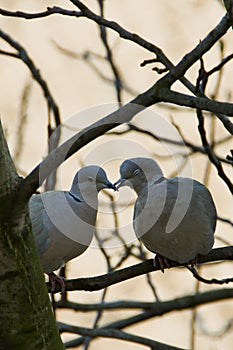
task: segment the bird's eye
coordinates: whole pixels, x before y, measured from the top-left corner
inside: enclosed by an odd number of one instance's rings
[[[140,170],[141,169],[135,169],[133,172],[134,177],[135,176],[139,174]]]
[[[88,181],[91,182],[93,182],[93,178],[92,177],[88,177]]]

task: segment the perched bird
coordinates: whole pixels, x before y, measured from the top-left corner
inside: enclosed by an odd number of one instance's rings
[[[30,198],[29,205],[29,210],[33,233],[44,272],[48,275],[52,285],[52,291],[55,291],[56,281],[60,283],[63,293],[65,289],[64,280],[53,272],[59,268],[68,261],[82,254],[89,246],[93,238],[98,207],[98,192],[105,188],[116,189],[114,185],[109,181],[104,170],[98,166],[93,165],[84,167],[77,172],[74,178],[70,191],[50,191],[34,195]]]
[[[161,169],[157,163],[152,159],[148,158],[133,158],[124,161],[120,167],[120,179],[113,185],[118,185],[117,189],[123,186],[129,186],[134,189],[138,197],[135,204],[134,209],[133,225],[136,235],[141,241],[147,249],[156,254],[154,263],[159,265],[163,272],[165,266],[169,267],[169,260],[183,264],[196,262],[198,254],[204,255],[208,254],[211,250],[214,243],[214,233],[216,225],[216,209],[211,195],[208,189],[202,183],[190,178],[176,177],[169,179],[164,177]]]

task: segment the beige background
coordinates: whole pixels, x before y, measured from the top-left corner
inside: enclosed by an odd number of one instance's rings
[[[101,80],[83,60],[70,58],[58,51],[54,42],[62,47],[80,54],[87,50],[103,55],[105,54],[97,26],[86,19],[78,19],[55,15],[43,19],[27,21],[23,19],[7,18],[1,17],[1,28],[25,48],[46,81],[60,109],[62,121],[73,129],[64,128],[63,140],[70,136],[76,130],[103,116],[112,108],[116,108],[114,86]],[[219,22],[224,12],[218,1],[147,0],[143,2],[138,0],[108,0],[106,4],[106,17],[119,22],[123,27],[140,35],[160,47],[175,64],[189,51]],[[40,88],[36,82],[31,80],[30,73],[22,62],[13,58],[0,56],[0,97],[1,115],[13,155],[17,149],[16,143],[19,127],[19,119],[23,89],[29,82],[31,87],[27,109],[27,118],[20,158],[16,164],[20,173],[24,175],[34,168],[46,153],[47,136],[46,132],[47,114],[46,102]],[[73,175],[82,162],[87,163],[95,162],[105,167],[112,182],[118,178],[118,166],[124,157],[146,154],[170,155],[170,161],[159,159],[167,177],[174,173],[176,165],[182,159],[176,154],[177,148],[167,148],[137,134],[120,137],[106,137],[92,143],[63,165],[61,169],[57,188],[69,188]],[[115,46],[115,60],[126,84],[137,92],[141,92],[150,87],[157,78],[157,74],[151,71],[151,65],[140,69],[139,64],[145,59],[152,58],[152,54],[133,44],[120,39],[115,33],[109,31],[109,42]],[[131,332],[177,346],[189,348],[190,335],[191,311],[168,314],[127,329]],[[232,317],[233,305],[230,300],[212,305],[204,306],[198,309],[196,349],[231,349],[233,340],[232,332],[228,332],[225,336],[213,338],[202,335],[202,329],[218,333]],[[176,134],[170,120],[171,115],[187,138],[197,144],[201,144],[196,129],[197,123],[195,114],[186,109],[177,110],[156,106],[143,118],[139,116],[135,118],[135,123],[141,127],[149,128],[153,131],[172,138]],[[157,272],[151,276],[162,301],[194,292],[196,283],[188,273],[180,269],[174,269],[163,274]],[[93,276],[107,272],[105,262],[94,241],[93,246],[81,257],[69,264],[68,277]],[[143,276],[110,288],[107,294],[107,300],[126,299],[152,301],[153,295],[146,282],[146,278]],[[232,218],[232,198],[226,186],[216,175],[216,171],[212,168],[208,185],[216,203],[219,216]],[[68,1],[17,1],[1,0],[1,8],[34,12],[41,11],[52,5],[75,9]],[[203,181],[206,167],[205,157],[194,155],[182,173]],[[60,320],[83,326],[92,326],[95,314],[64,312],[59,311],[58,315]],[[232,263],[224,263],[202,268],[202,274],[208,277],[230,277],[232,273]],[[90,349],[108,349],[111,343],[111,349],[139,349],[143,347],[108,339],[99,339],[91,344]],[[102,234],[108,234],[112,227],[107,197],[101,194],[101,211],[98,222],[98,227],[105,227]],[[224,71],[219,99],[225,101],[232,92],[233,64],[229,63]],[[78,292],[69,294],[71,299],[78,302],[98,302],[102,292]],[[204,58],[207,70],[219,62],[220,56],[217,44]],[[216,234],[232,245],[232,230],[227,224],[218,224]],[[109,322],[120,317],[126,317],[135,311],[106,312],[101,323]],[[118,205],[121,226],[130,224],[132,207],[124,210]],[[113,78],[108,64],[94,60],[95,65],[108,77]],[[224,38],[226,55],[232,52],[232,32],[229,31]],[[116,195],[117,203],[123,203],[125,198],[134,199],[133,194],[127,189]],[[217,148],[218,153],[224,158],[232,147],[231,141]],[[186,74],[194,83],[197,76],[198,63]],[[112,255],[117,257],[121,250],[114,240],[109,249]],[[216,122],[216,140],[226,135],[219,122]],[[134,239],[132,228],[128,225],[125,234],[128,240]],[[214,88],[217,77],[213,77],[210,82],[208,91],[209,95]],[[85,1],[94,11],[98,11],[95,1]],[[124,91],[123,96],[125,102],[129,101],[133,96]],[[1,49],[13,50],[1,40]],[[126,261],[125,267],[136,262],[134,258]],[[201,284],[201,290],[210,290],[214,288]],[[178,90],[187,92],[181,85],[177,84]],[[216,238],[216,247],[224,244]],[[230,176],[230,168],[225,169]]]

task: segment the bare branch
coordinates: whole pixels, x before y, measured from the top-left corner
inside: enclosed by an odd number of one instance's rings
[[[78,0],[70,0],[73,4],[80,8],[82,15],[94,21],[100,25],[110,28],[118,33],[124,39],[134,42],[145,49],[154,53],[157,57],[157,58],[167,69],[172,70],[172,74],[168,73],[166,80],[169,85],[180,79],[185,86],[195,94],[195,88],[186,78],[182,77],[188,68],[194,64],[200,57],[212,47],[214,43],[224,35],[231,26],[230,20],[226,14],[221,21],[198,46],[182,59],[176,67],[175,73],[173,70],[174,66],[170,60],[164,54],[161,49],[137,35],[126,30],[117,23],[113,21],[109,21],[91,11],[88,7]],[[59,13],[65,15],[71,15],[76,16],[76,11],[67,11],[57,7],[49,8],[50,13],[46,14],[48,15],[52,14],[54,8],[54,13]],[[1,10],[0,14],[11,16],[22,17],[26,18],[27,14],[18,11],[16,16],[16,12]],[[82,16],[78,12],[77,17]]]
[[[54,6],[55,7],[47,7],[47,11],[45,11],[37,13],[28,13],[21,11],[10,11],[2,9],[0,9],[0,14],[4,16],[13,17],[22,18],[30,20],[31,19],[35,19],[47,17],[54,14],[60,14],[68,16],[79,17],[83,17],[83,15],[81,12],[66,10],[62,8]]]
[[[152,58],[154,59],[148,59],[143,61],[140,65],[141,67],[145,67],[147,65],[152,63],[156,63],[160,61],[156,58]]]
[[[221,289],[223,290],[217,289],[219,290],[210,291],[202,293],[198,293],[196,294],[175,299],[168,301],[155,303],[155,308],[153,309],[140,312],[130,317],[109,323],[104,327],[108,327],[120,329],[131,326],[140,322],[146,320],[153,318],[157,316],[161,316],[167,313],[171,312],[184,310],[189,309],[193,307],[200,306],[209,303],[213,302],[220,301],[224,299],[232,298],[232,289]],[[223,297],[218,299],[218,292]]]
[[[155,140],[159,142],[164,142],[170,144],[176,145],[177,146],[184,147],[184,145],[190,149],[192,153],[199,153],[206,154],[206,151],[204,147],[196,145],[185,138],[183,134],[179,133],[183,141],[179,141],[171,139],[167,137],[160,136],[154,133],[149,130],[142,128],[132,123],[128,123],[127,125],[127,129],[122,131],[115,131],[109,132],[105,135],[122,135],[127,133],[131,131],[134,131],[147,135]],[[232,137],[230,136],[223,140],[215,141],[215,145],[221,144],[221,143],[229,141]],[[226,159],[221,157],[216,156],[216,158],[220,161],[229,164],[231,163]],[[156,156],[159,158],[159,155]],[[177,131],[180,132],[180,130]]]
[[[215,101],[210,99],[206,97],[196,97],[173,91],[167,88],[161,88],[158,93],[158,96],[162,102],[171,103],[181,106],[205,110],[213,113],[217,115],[217,113],[223,114],[229,116],[233,116],[233,104],[231,103]],[[233,125],[229,119],[228,131],[233,135]]]
[[[4,50],[0,50],[0,54],[3,55],[4,55],[15,58],[20,58],[20,56],[18,54],[9,52]]]
[[[85,17],[89,18],[97,23],[113,30],[119,34],[122,38],[133,42],[147,50],[154,53],[157,57],[158,62],[160,62],[168,69],[172,69],[174,66],[172,62],[168,59],[161,49],[146,40],[138,35],[130,32],[125,29],[117,23],[113,21],[109,21],[96,14],[91,11],[83,4],[79,1],[71,0],[74,4],[82,9],[82,12],[70,11],[57,7],[50,8],[46,11],[39,14],[30,14],[24,12],[16,11],[18,12],[13,12],[0,9],[0,14],[7,16],[20,17],[28,19],[34,18],[38,15],[38,17],[43,17],[51,15],[55,13],[63,15],[79,17]],[[181,77],[180,80],[189,90],[195,93],[195,86],[188,81],[185,77]]]
[[[78,290],[94,291],[102,289],[107,287],[144,274],[155,271],[159,271],[161,267],[157,266],[155,267],[152,259],[146,261],[123,269],[111,272],[107,274],[94,277],[73,279],[74,280],[67,280],[65,283],[67,291]],[[198,256],[198,264],[217,261],[233,260],[233,246],[228,247],[220,248],[213,249],[207,256]],[[175,262],[171,262],[171,267],[185,266]],[[50,293],[51,287],[49,283],[47,283],[48,289]],[[57,286],[56,292],[60,292],[60,286]]]
[[[69,325],[59,322],[58,323],[58,324],[60,332],[65,332],[72,333],[81,334],[85,336],[96,337],[103,337],[119,339],[129,341],[135,343],[144,345],[148,346],[152,349],[161,350],[183,350],[180,348],[174,347],[166,344],[155,341],[151,339],[142,337],[128,333],[112,328],[103,328],[93,329]],[[65,347],[69,347],[68,343]]]
[[[205,292],[200,292],[197,294],[186,295],[181,297],[173,298],[169,300],[153,302],[136,301],[128,300],[120,300],[111,302],[107,302],[92,304],[78,303],[67,301],[56,301],[56,307],[59,308],[72,309],[76,311],[88,312],[92,312],[98,310],[106,310],[131,309],[154,310],[154,316],[160,316],[170,312],[184,310],[188,308],[192,308],[195,306],[202,305],[206,303],[220,301],[225,299],[229,299],[233,297],[233,289],[226,288],[224,289],[218,289]]]
[[[24,62],[26,64],[30,71],[33,77],[38,83],[42,89],[43,91],[49,107],[53,112],[54,113],[55,121],[57,126],[60,125],[60,119],[59,110],[57,105],[49,90],[48,86],[46,82],[42,77],[40,73],[39,69],[37,69],[31,58],[28,55],[26,51],[19,43],[14,40],[7,34],[1,30],[0,31],[0,37],[4,40],[11,46],[15,49],[17,50],[18,54],[13,56],[14,57],[18,58]]]
[[[37,69],[34,63],[25,50],[19,43],[14,40],[7,34],[0,30],[0,37],[4,40],[10,45],[17,50],[18,54],[10,54],[8,55],[17,58],[21,60],[26,64],[30,71],[33,77],[37,82],[40,86],[43,91],[45,98],[47,102],[48,110],[48,128],[47,126],[48,134],[48,138],[49,142],[48,145],[49,153],[54,149],[56,149],[59,142],[60,136],[60,128],[57,127],[60,125],[60,114],[59,109],[50,91],[46,82],[42,77],[40,73],[39,69]],[[56,182],[56,171],[51,172],[46,180],[46,185],[45,187],[47,191],[53,189]],[[50,111],[52,111],[54,116],[56,133],[54,129],[51,125]],[[52,133],[53,135],[52,139],[51,137]]]
[[[122,123],[127,122],[136,114],[143,110],[142,104],[150,105],[152,101],[148,93],[142,97],[140,95],[130,103],[122,107],[118,110],[92,124],[84,129],[62,144],[61,146],[54,150],[38,165],[33,170],[23,181],[21,186],[21,190],[19,194],[23,198],[29,198],[39,186],[47,178],[50,173],[81,148],[106,132]]]
[[[114,321],[103,326],[104,329],[108,328],[122,329],[136,324],[142,321],[148,320],[157,316],[161,316],[167,313],[171,312],[184,310],[203,305],[213,302],[220,301],[225,299],[232,298],[233,293],[233,289],[217,289],[217,290],[200,293],[166,301],[160,302],[151,303],[152,308],[146,309],[146,305],[144,303],[145,311],[140,312],[132,316],[127,318]],[[80,338],[73,342],[77,345],[81,345],[84,339]],[[141,304],[139,302],[138,306]]]
[[[122,85],[123,87],[121,76],[118,68],[117,67],[110,47],[108,41],[107,31],[105,26],[103,25],[99,25],[101,38],[106,51],[106,58],[109,63],[110,66],[114,76],[114,83],[117,95],[117,100],[120,106],[122,102],[122,96],[121,98],[122,90]],[[104,18],[104,1],[102,0],[98,0],[99,5],[101,14],[101,17]]]
[[[183,162],[180,167],[184,166],[187,158],[198,152],[208,156],[205,177],[206,182],[213,164],[233,194],[233,184],[224,172],[223,163],[233,166],[233,153],[228,155],[226,149],[223,155],[217,157],[216,147],[230,139],[225,133],[219,141],[216,136],[217,117],[229,133],[233,135],[233,123],[228,116],[233,117],[233,103],[218,102],[218,96],[224,65],[232,59],[233,55],[225,56],[221,40],[232,24],[232,13],[228,12],[214,29],[209,32],[200,43],[184,56],[177,65],[173,64],[159,47],[147,41],[138,35],[128,31],[115,22],[105,19],[104,0],[97,0],[100,10],[100,16],[91,11],[82,1],[70,0],[81,11],[71,11],[55,6],[42,12],[30,13],[19,11],[14,12],[0,9],[0,15],[30,20],[44,18],[54,14],[79,18],[86,18],[99,26],[101,39],[105,49],[106,57],[94,55],[98,59],[105,60],[110,66],[112,73],[112,79],[108,79],[102,71],[97,68],[95,61],[90,63],[90,52],[87,51],[80,55],[59,47],[64,52],[73,57],[86,60],[94,71],[103,79],[114,84],[119,105],[122,103],[122,90],[126,87],[113,54],[113,50],[108,39],[108,30],[112,30],[122,38],[131,42],[152,53],[152,59],[143,61],[142,66],[152,63],[158,63],[158,67],[152,68],[160,74],[165,73],[160,80],[155,74],[156,81],[147,91],[143,92],[124,106],[76,133],[73,137],[57,148],[60,128],[57,132],[56,137],[50,145],[49,155],[19,184],[14,202],[17,210],[35,190],[55,169],[76,152],[89,143],[121,124],[127,123],[125,132],[133,130],[147,135],[157,141],[161,141],[176,145],[189,147],[188,151],[173,153],[174,157],[181,154]],[[61,331],[82,335],[65,345],[70,346],[81,345],[87,350],[92,338],[105,337],[124,340],[147,346],[153,349],[178,349],[171,346],[159,343],[154,340],[123,332],[122,329],[136,324],[145,320],[179,310],[193,309],[192,326],[194,330],[192,334],[193,348],[195,343],[196,318],[197,306],[233,297],[233,289],[222,289],[201,293],[199,289],[200,282],[211,284],[223,284],[233,282],[233,278],[215,279],[205,279],[199,270],[172,262],[171,267],[187,267],[196,279],[196,288],[193,295],[186,295],[172,300],[162,301],[158,300],[156,290],[151,277],[155,277],[154,272],[159,271],[159,267],[154,265],[153,260],[145,260],[148,254],[142,250],[138,242],[134,244],[126,242],[118,230],[118,219],[114,201],[114,197],[110,197],[114,224],[113,232],[109,232],[109,236],[104,241],[97,233],[96,237],[106,262],[107,268],[107,273],[99,276],[66,280],[66,291],[57,303],[57,296],[53,296],[54,307],[65,308],[71,308],[77,311],[95,311],[92,328],[76,327],[59,323]],[[183,142],[178,142],[171,139],[166,135],[162,138],[148,130],[135,126],[131,122],[135,115],[140,113],[143,109],[161,102],[171,103],[177,106],[184,106],[198,111],[199,129],[202,145],[197,145],[183,136],[183,132],[175,122],[173,124],[177,129]],[[0,30],[0,37],[14,48],[13,52],[0,50],[0,54],[21,60],[26,64],[35,80],[40,84],[48,105],[48,132],[49,138],[53,131],[50,117],[54,115],[56,126],[60,124],[58,108],[48,88],[47,84],[24,48],[4,32]],[[107,302],[105,297],[109,287],[142,275],[146,288],[151,288],[155,302],[134,301],[126,300]],[[215,249],[206,256],[199,256],[198,264],[218,261],[222,262],[233,259],[233,248],[220,237],[216,237],[226,247]],[[102,290],[101,297],[98,304],[82,304],[69,302],[69,292],[75,290],[95,291]],[[208,71],[205,68],[203,55],[209,52],[216,43],[220,44],[221,56],[216,66]],[[107,324],[103,324],[102,316],[108,310],[121,309],[136,310],[134,316],[121,316]],[[121,242],[122,249],[117,260],[102,243],[116,236]],[[202,62],[197,86],[193,85],[184,75],[198,60]],[[216,82],[210,99],[205,96],[205,91],[209,82],[208,77],[218,71]],[[176,91],[171,91],[171,86],[179,80],[191,92],[190,96]],[[202,109],[211,113],[210,135],[209,140],[206,134]],[[127,259],[133,257],[139,259],[141,263],[125,268],[120,268]],[[230,220],[218,217],[218,220],[233,225]],[[50,292],[50,284],[46,285]]]
[[[226,160],[227,158],[228,162],[229,160],[232,165],[233,167],[233,150],[229,151],[231,152],[231,155],[227,155]]]
[[[197,271],[194,267],[190,266],[186,266],[188,270],[192,272],[193,276],[199,281],[208,284],[216,284],[220,285],[227,284],[233,282],[233,277],[229,278],[225,278],[220,280],[218,279],[212,278],[214,279],[206,279],[199,275]]]
[[[199,123],[198,128],[202,142],[203,146],[205,149],[209,159],[211,163],[215,166],[217,170],[219,175],[226,184],[233,195],[233,185],[229,178],[227,177],[221,164],[219,160],[217,159],[210,146],[207,139],[205,130],[204,125],[204,118],[201,110],[198,109],[197,111],[197,115]]]
[[[216,72],[220,71],[221,68],[227,63],[231,60],[233,59],[233,54],[228,55],[227,57],[223,58],[221,62],[216,66],[206,73],[209,75],[209,76]]]
[[[189,68],[203,56],[206,52],[210,50],[215,43],[220,39],[221,39],[231,26],[231,22],[226,14],[221,20],[220,22],[194,49],[184,56],[180,62],[176,65],[177,66],[163,78],[168,84],[170,86],[182,76],[184,75]]]

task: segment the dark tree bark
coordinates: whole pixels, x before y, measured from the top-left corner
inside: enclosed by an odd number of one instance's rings
[[[0,301],[0,349],[64,349],[55,322],[42,271],[31,230],[28,212],[27,200],[21,201],[20,205],[17,204],[19,189],[22,179],[18,176],[8,149],[1,124],[0,127],[0,148],[1,152],[0,157],[0,226],[0,280],[1,284]]]

